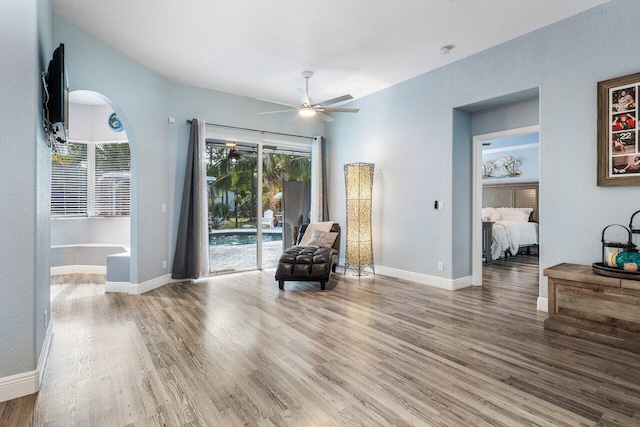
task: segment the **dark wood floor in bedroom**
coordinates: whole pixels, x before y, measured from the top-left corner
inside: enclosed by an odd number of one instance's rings
[[[534,259],[515,257],[484,269],[484,286],[453,292],[381,276],[360,279],[335,274],[324,293],[313,283],[287,283],[285,292],[278,291],[272,272],[252,272],[213,278],[206,284],[172,284],[140,296],[104,294],[101,284],[58,284],[52,286],[54,333],[44,384],[39,395],[0,403],[0,425],[92,426],[201,425],[303,426],[354,425],[516,426],[524,425],[640,426],[640,364],[639,355],[543,331],[544,313],[536,311],[538,269]]]

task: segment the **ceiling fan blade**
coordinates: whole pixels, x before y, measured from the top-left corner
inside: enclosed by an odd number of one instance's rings
[[[317,112],[316,114],[322,119],[327,122],[330,122],[335,120],[331,117],[321,112]]]
[[[318,105],[324,106],[326,105],[330,105],[342,102],[353,99],[353,97],[349,94],[347,94],[342,96],[327,100],[319,103]]]
[[[296,106],[289,104],[277,101],[266,99],[259,98],[255,98],[256,100],[270,103],[275,104],[287,106],[293,108],[297,108]]]
[[[340,108],[324,107],[323,110],[327,112],[341,112],[354,113],[358,113],[359,111],[359,109],[355,108]]]
[[[295,114],[295,115],[291,117],[288,121],[290,123],[294,122],[299,118],[299,114]]]
[[[297,88],[300,99],[302,105],[310,105],[310,103],[307,92],[305,89],[299,88]]]
[[[281,110],[264,112],[260,112],[256,113],[259,115],[270,114],[283,113],[288,112],[299,111],[296,109],[288,109],[286,110]]]

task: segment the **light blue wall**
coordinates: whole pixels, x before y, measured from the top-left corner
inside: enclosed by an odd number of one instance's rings
[[[115,245],[98,245],[94,246],[78,246],[52,247],[50,251],[50,266],[53,267],[84,265],[89,266],[107,266],[107,257],[111,255],[127,252],[128,247]]]
[[[0,52],[0,146],[5,160],[1,173],[4,184],[0,190],[0,197],[4,201],[0,214],[0,231],[3,243],[0,247],[0,267],[3,277],[0,281],[0,377],[34,370],[45,337],[44,310],[49,311],[49,279],[48,268],[49,156],[41,126],[41,93],[40,74],[51,55],[51,7],[49,1],[24,0],[26,1],[3,3],[0,25],[3,43]]]
[[[50,306],[50,282],[49,259],[50,233],[50,204],[51,184],[50,177],[51,173],[50,154],[50,148],[46,147],[42,123],[42,110],[41,106],[42,92],[42,87],[39,83],[40,73],[46,68],[53,52],[52,37],[52,9],[51,0],[38,0],[38,51],[39,65],[36,71],[36,82],[37,94],[36,108],[37,150],[36,216],[35,285],[35,311],[34,315],[35,335],[35,351],[36,363],[41,352],[47,329],[44,320],[44,312],[47,311],[47,319],[51,319]]]
[[[105,96],[114,103],[113,108],[123,121],[130,142],[132,161],[132,182],[131,186],[132,204],[131,225],[132,269],[131,274],[132,280],[141,282],[163,275],[162,262],[166,257],[168,241],[167,237],[168,223],[167,214],[161,212],[161,205],[167,202],[166,190],[169,180],[168,167],[168,131],[166,94],[170,86],[167,81],[59,16],[54,13],[53,24],[54,44],[65,43],[68,75],[70,90],[92,90]]]
[[[510,103],[497,107],[472,112],[472,135],[479,135],[512,129],[535,125],[539,124],[539,106],[538,90],[530,91],[535,98],[526,101]],[[510,97],[502,97],[507,99]]]
[[[604,188],[596,186],[596,82],[637,72],[640,67],[640,56],[627,54],[640,48],[640,10],[633,0],[620,0],[606,4],[351,103],[350,107],[361,107],[359,115],[339,116],[327,129],[331,218],[344,223],[344,205],[342,167],[344,163],[363,161],[375,163],[381,177],[374,188],[374,255],[379,265],[447,278],[454,277],[451,267],[453,242],[453,211],[445,210],[446,215],[441,215],[431,207],[434,199],[445,199],[445,209],[457,197],[467,198],[468,194],[455,187],[452,173],[459,154],[454,151],[453,108],[539,87],[539,120],[541,128],[540,175],[541,269],[560,262],[589,264],[598,259],[600,250],[599,233],[605,225],[614,222],[625,223],[638,206],[639,189],[635,187]],[[619,43],[619,35],[611,28],[628,28],[624,43]],[[445,273],[437,272],[437,260],[445,260]],[[467,258],[454,258],[452,263],[470,263]],[[540,294],[546,296],[544,282]],[[567,168],[568,155],[572,166]]]
[[[66,217],[64,218],[52,218],[50,222],[51,224],[51,246],[94,244],[92,245],[111,244],[129,246],[130,226],[128,217],[114,217],[74,218]]]
[[[67,50],[67,65],[71,90],[84,89],[100,93],[112,101],[114,109],[122,120],[130,140],[132,156],[131,281],[139,283],[170,273],[184,180],[189,131],[186,120],[194,117],[221,124],[305,135],[324,135],[324,124],[318,119],[289,124],[284,116],[257,116],[256,112],[270,110],[273,105],[245,97],[173,83],[169,81],[101,41],[58,15],[54,14],[54,43],[64,43]],[[168,260],[168,269],[162,268],[162,260]],[[168,117],[175,117],[175,125],[168,122]],[[167,204],[167,212],[163,214],[161,206]]]
[[[471,133],[472,115],[459,109],[453,109],[453,128],[452,143],[453,147],[452,184],[457,197],[453,198],[451,207],[452,217],[452,224],[465,225],[452,227],[452,260],[465,259],[469,262],[452,262],[451,266],[453,278],[465,277],[471,274],[471,253],[472,246],[468,244],[471,238],[471,232],[472,224],[471,217],[468,213],[472,207],[472,154]],[[446,215],[446,212],[438,212],[442,215]]]

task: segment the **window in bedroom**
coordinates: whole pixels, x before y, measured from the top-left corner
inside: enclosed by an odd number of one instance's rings
[[[51,156],[52,167],[51,172],[51,216],[80,216],[97,217],[130,216],[130,168],[131,160],[129,144],[125,142],[96,144],[79,142],[69,142],[65,150]]]

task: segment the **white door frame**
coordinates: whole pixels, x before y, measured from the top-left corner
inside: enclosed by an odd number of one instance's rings
[[[512,129],[474,136],[473,141],[472,178],[472,279],[472,285],[477,286],[482,286],[482,166],[482,143],[485,141],[519,135],[540,132],[540,125],[533,125],[524,127]]]

